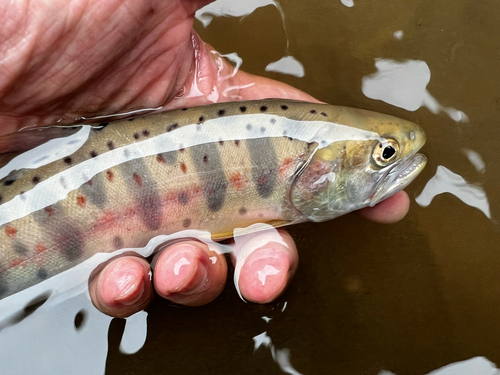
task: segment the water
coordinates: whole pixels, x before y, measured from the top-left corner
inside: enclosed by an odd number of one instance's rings
[[[444,365],[481,356],[500,366],[500,256],[498,214],[500,177],[497,150],[500,138],[497,126],[500,113],[500,40],[497,36],[500,21],[497,3],[442,0],[371,1],[290,0],[277,3],[272,1],[247,1],[260,6],[226,17],[214,17],[205,28],[200,21],[195,25],[202,38],[223,54],[236,53],[242,61],[241,69],[287,82],[328,103],[369,109],[390,114],[422,124],[429,139],[423,151],[430,161],[422,174],[407,190],[412,201],[409,215],[400,223],[388,226],[371,223],[352,215],[321,224],[305,224],[290,228],[302,260],[295,278],[285,294],[272,304],[259,306],[242,302],[231,282],[221,296],[210,305],[198,308],[181,308],[157,298],[147,312],[147,339],[141,349],[144,327],[138,317],[136,341],[123,341],[124,320],[114,319],[107,334],[108,318],[100,326],[89,305],[81,329],[74,328],[74,317],[81,308],[67,308],[69,317],[44,331],[41,311],[27,318],[31,333],[10,339],[13,348],[26,348],[26,341],[32,341],[36,349],[16,351],[22,354],[16,361],[35,361],[50,373],[58,373],[63,357],[77,358],[87,351],[89,360],[66,366],[76,374],[133,374],[137,373],[194,374],[372,374],[425,374]],[[63,326],[76,332],[72,339],[61,339]],[[479,374],[495,373],[483,362]],[[45,313],[57,316],[65,309],[56,308]],[[94,341],[87,342],[80,337],[94,333]]]

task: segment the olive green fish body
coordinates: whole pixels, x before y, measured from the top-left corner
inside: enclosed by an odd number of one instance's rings
[[[355,177],[356,166],[365,165],[373,155],[373,146],[395,132],[422,133],[415,124],[382,124],[394,118],[382,115],[382,123],[366,119],[369,112],[318,104],[271,100],[251,102],[226,103],[174,111],[136,119],[119,121],[94,127],[84,126],[62,131],[58,146],[51,147],[52,159],[40,150],[32,162],[23,164],[16,157],[4,166],[4,176],[0,183],[0,298],[24,289],[74,266],[98,252],[110,252],[118,249],[143,247],[156,235],[173,233],[188,229],[210,230],[214,238],[231,238],[233,229],[264,221],[276,226],[307,220],[323,221],[371,203],[364,192],[352,193],[353,186],[367,181],[349,182],[348,168]],[[408,146],[407,155],[401,151],[401,159],[407,160],[424,143],[420,139],[415,147]],[[359,176],[365,176],[364,167],[360,169]],[[348,208],[343,207],[343,201],[349,201]]]

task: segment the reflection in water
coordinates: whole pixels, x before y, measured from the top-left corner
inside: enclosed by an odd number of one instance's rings
[[[344,6],[349,7],[353,7],[354,5],[354,1],[352,0],[341,0],[341,2]]]
[[[140,350],[144,345],[147,335],[147,318],[148,314],[144,311],[141,311],[127,318],[125,327],[120,344],[120,352],[127,355],[133,354]]]
[[[294,369],[290,362],[290,350],[285,348],[286,349],[275,349],[274,345],[271,338],[267,333],[267,331],[253,337],[254,345],[254,352],[262,346],[269,348],[271,352],[272,357],[275,361],[280,367],[283,372],[293,375],[302,375],[301,373]]]
[[[469,160],[474,166],[478,172],[483,173],[485,172],[485,164],[480,154],[470,149],[464,149],[466,148],[462,149],[462,150]]]
[[[496,368],[495,364],[483,357],[475,357],[468,360],[463,361],[450,364],[438,369],[431,372],[427,375],[499,375],[500,371]],[[380,371],[378,375],[396,375],[389,371]]]
[[[399,40],[403,40],[402,39],[404,35],[403,31],[401,30],[397,30],[399,31],[395,31],[393,35],[395,39]]]
[[[467,205],[474,207],[482,211],[487,217],[491,219],[489,203],[484,190],[480,187],[467,183],[464,178],[459,175],[452,172],[444,166],[438,166],[436,174],[429,180],[420,195],[416,198],[416,202],[421,206],[425,207],[429,205],[435,196],[447,192],[454,195]]]
[[[401,62],[389,59],[383,59],[379,58],[374,60],[377,72],[362,78],[362,90],[364,95],[372,99],[381,100],[387,103],[410,111],[414,111],[423,106],[427,107],[432,113],[444,112],[452,119],[457,122],[464,122],[468,121],[468,117],[463,112],[450,107],[444,107],[430,94],[426,88],[431,78],[431,72],[426,62],[419,60],[408,60]]]
[[[275,62],[270,63],[266,66],[265,71],[270,71],[277,72],[294,76],[299,77],[304,77],[305,71],[303,65],[297,59],[292,56],[286,56]]]

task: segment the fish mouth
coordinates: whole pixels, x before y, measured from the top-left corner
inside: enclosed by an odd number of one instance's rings
[[[396,164],[388,171],[375,190],[375,191],[370,200],[370,206],[373,206],[407,187],[421,172],[427,163],[427,157],[423,154],[417,153],[411,157]]]

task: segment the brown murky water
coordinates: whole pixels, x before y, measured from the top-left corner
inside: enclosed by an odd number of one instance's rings
[[[376,374],[383,369],[399,374],[423,374],[449,363],[481,355],[500,365],[500,227],[497,220],[500,202],[500,166],[497,155],[500,142],[500,4],[496,1],[418,0],[354,1],[354,7],[347,7],[338,0],[280,0],[284,16],[285,32],[279,9],[273,6],[259,8],[246,17],[216,17],[206,29],[198,21],[196,28],[202,37],[222,53],[236,52],[243,60],[242,69],[289,83],[326,102],[369,109],[398,116],[421,124],[427,132],[429,142],[423,149],[430,161],[422,175],[407,189],[412,201],[409,215],[399,224],[388,226],[371,223],[352,215],[322,224],[306,224],[289,229],[299,245],[301,263],[297,276],[285,294],[271,305],[259,306],[242,302],[230,284],[222,296],[210,305],[198,309],[175,308],[157,299],[149,310],[148,337],[145,345],[137,354],[125,356],[117,351],[124,322],[115,320],[111,328],[106,374],[283,374],[269,349],[263,346],[254,351],[254,337],[266,331],[273,343],[275,357],[289,357],[291,365],[300,374]],[[424,106],[413,112],[364,96],[361,78],[375,73],[375,58],[425,61],[432,75],[426,90],[443,106],[456,108],[468,116],[469,122],[456,122],[445,113],[434,114]],[[491,220],[479,210],[464,203],[452,194],[438,194],[427,208],[416,205],[415,199],[435,174],[438,166],[443,166],[484,190],[490,204]],[[265,71],[266,65],[290,54],[303,65],[305,74],[302,78]],[[464,153],[465,148],[479,153],[484,161],[484,173],[478,172]],[[398,30],[404,31],[401,40],[393,35]],[[263,316],[273,318],[267,324]]]

